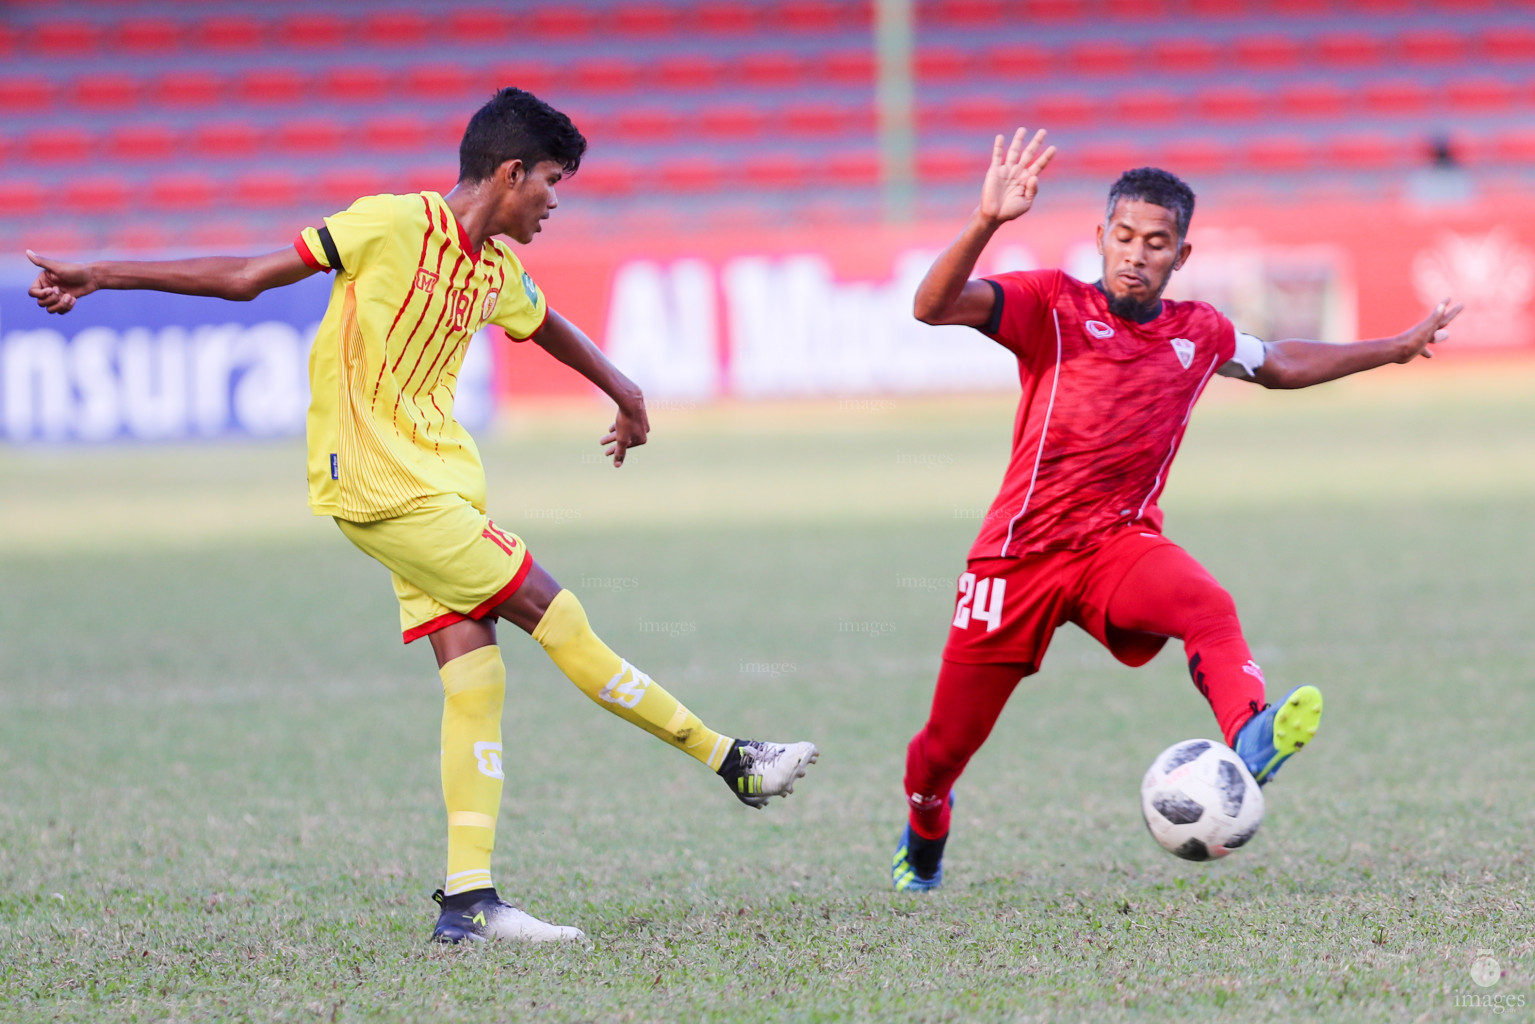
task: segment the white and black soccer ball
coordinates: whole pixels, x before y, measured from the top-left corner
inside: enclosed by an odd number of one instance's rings
[[[1194,738],[1172,745],[1154,759],[1142,782],[1141,801],[1144,818],[1153,838],[1167,851],[1185,860],[1202,861],[1220,858],[1246,844],[1258,830],[1265,812],[1262,791],[1237,753],[1220,742]]]

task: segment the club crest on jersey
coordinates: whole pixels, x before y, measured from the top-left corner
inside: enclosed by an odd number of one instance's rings
[[[1195,351],[1195,345],[1191,340],[1184,338],[1173,338],[1170,343],[1182,367],[1186,369],[1190,367]]]
[[[436,273],[418,267],[414,283],[414,288],[421,291],[429,297],[433,292],[440,276]]]
[[[499,294],[499,290],[493,289],[489,291],[483,302],[481,320],[489,320],[494,312]]]
[[[1115,329],[1111,326],[1101,321],[1091,319],[1084,322],[1085,326],[1089,333],[1099,339],[1105,339],[1111,337],[1115,334]]]

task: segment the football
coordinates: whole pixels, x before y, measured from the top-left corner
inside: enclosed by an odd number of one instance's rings
[[[1262,791],[1238,755],[1220,742],[1193,738],[1173,745],[1155,757],[1143,780],[1141,792],[1142,815],[1153,838],[1167,851],[1186,860],[1201,861],[1220,858],[1248,843],[1258,829],[1265,813]]]

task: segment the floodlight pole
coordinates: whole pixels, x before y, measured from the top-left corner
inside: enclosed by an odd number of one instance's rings
[[[913,61],[914,39],[914,0],[874,0],[876,61],[877,67],[876,98],[885,219],[892,222],[906,222],[914,219],[916,203],[914,85]]]

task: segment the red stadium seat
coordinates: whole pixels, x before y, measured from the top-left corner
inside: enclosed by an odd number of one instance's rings
[[[829,0],[783,0],[775,12],[770,12],[767,17],[768,27],[795,32],[829,33],[858,27],[869,22],[865,5],[838,4]]]
[[[108,137],[107,150],[115,159],[130,162],[167,160],[177,155],[181,142],[177,132],[163,124],[141,124],[121,127],[113,131]]]
[[[404,193],[426,191],[434,191],[445,194],[451,190],[456,180],[458,168],[456,160],[436,162],[409,167],[401,173],[392,177],[388,191],[399,194]]]
[[[644,144],[675,139],[687,129],[687,118],[675,108],[668,106],[627,106],[613,115],[609,130],[614,136],[627,142]]]
[[[482,92],[482,76],[455,62],[414,66],[404,76],[404,90],[409,97],[417,99],[444,100],[457,100]]]
[[[250,70],[240,76],[236,83],[235,91],[240,98],[248,102],[263,104],[290,105],[297,104],[308,94],[309,86],[304,76],[294,69],[286,67],[272,67]]]
[[[41,212],[46,202],[46,192],[38,182],[26,180],[8,180],[0,179],[0,209],[13,216],[35,214]]]
[[[1200,92],[1195,98],[1195,107],[1202,116],[1219,120],[1253,121],[1263,117],[1268,107],[1269,100],[1266,94],[1249,86],[1228,86]]]
[[[654,82],[666,88],[698,92],[709,92],[718,87],[725,77],[727,70],[726,64],[723,60],[704,54],[689,54],[667,55],[659,59],[653,67]]]
[[[1026,44],[1008,44],[992,48],[983,55],[984,65],[994,74],[1007,79],[1039,77],[1051,72],[1053,61],[1050,52],[1043,47]]]
[[[771,119],[767,112],[758,107],[739,104],[704,107],[697,118],[696,124],[699,133],[707,137],[734,139],[755,137],[763,133],[770,125]]]
[[[1178,121],[1184,117],[1192,105],[1188,97],[1167,90],[1157,89],[1131,89],[1114,97],[1109,101],[1108,108],[1114,115],[1131,121],[1161,125]]]
[[[988,155],[984,148],[964,147],[922,147],[917,153],[917,173],[920,180],[940,182],[971,181],[979,184],[986,172]]]
[[[262,22],[247,17],[235,16],[218,16],[205,19],[196,29],[195,35],[199,44],[204,47],[223,50],[255,50],[265,43],[265,27]]]
[[[109,176],[92,176],[69,181],[62,190],[62,198],[65,206],[72,212],[97,215],[119,213],[127,209],[134,196],[127,182],[120,178]]]
[[[346,125],[338,121],[319,118],[311,118],[287,122],[279,126],[275,134],[275,144],[283,155],[332,153],[350,141],[352,133]]]
[[[1367,83],[1363,88],[1362,93],[1365,108],[1373,114],[1396,116],[1419,116],[1428,110],[1434,98],[1434,91],[1414,77]]]
[[[155,81],[150,90],[155,99],[163,105],[177,107],[203,107],[216,105],[223,100],[226,90],[225,83],[214,73],[202,71],[180,71],[163,74]]]
[[[0,76],[0,110],[23,112],[44,110],[50,106],[55,92],[55,85],[51,80],[42,77],[24,76]]]
[[[257,245],[269,245],[274,241],[272,227],[263,219],[259,230],[248,221],[227,219],[217,220],[195,220],[190,229],[189,238],[192,245],[203,248],[228,251],[252,248]],[[301,225],[289,225],[274,234],[286,241],[291,240]]]
[[[1084,93],[1055,93],[1027,97],[1022,108],[1027,126],[1030,115],[1033,121],[1032,127],[1040,127],[1052,130],[1056,128],[1091,124],[1098,116],[1101,104],[1095,97]]]
[[[1236,64],[1241,69],[1255,71],[1287,70],[1299,64],[1303,53],[1303,47],[1297,39],[1285,35],[1267,34],[1237,38],[1235,45]]]
[[[425,15],[411,9],[386,9],[368,15],[362,24],[362,36],[370,43],[381,46],[420,46],[431,37],[434,26],[432,20]]]
[[[47,253],[58,254],[89,251],[99,248],[99,233],[92,231],[88,232],[77,226],[49,224],[30,227],[19,236],[21,246]]]
[[[982,93],[944,102],[925,104],[918,111],[919,128],[924,132],[941,132],[949,130],[958,130],[975,133],[979,139],[988,139],[997,134],[1008,134],[1016,127],[1013,123],[1017,103],[991,93]]]
[[[598,15],[592,11],[581,7],[550,4],[538,7],[528,19],[529,29],[536,34],[564,38],[578,38],[590,35],[598,27]]]
[[[694,7],[688,20],[689,26],[705,32],[713,33],[745,35],[758,29],[761,23],[759,10],[752,6],[728,0],[708,0]]]
[[[876,72],[875,58],[873,54],[864,49],[833,52],[822,56],[815,64],[825,80],[845,85],[866,86],[874,83]]]
[[[637,3],[630,1],[609,12],[604,27],[625,35],[652,36],[667,36],[681,31],[684,27],[682,20],[683,13],[679,8],[660,3]]]
[[[1067,170],[1094,177],[1109,179],[1116,178],[1126,170],[1145,165],[1149,162],[1146,152],[1129,145],[1115,143],[1097,143],[1085,145],[1064,151],[1060,156]]]
[[[731,168],[714,158],[705,156],[682,156],[671,158],[661,165],[655,176],[662,188],[668,191],[683,193],[711,192],[723,187],[727,181],[734,182],[737,176]]]
[[[1152,46],[1152,55],[1164,71],[1179,74],[1206,73],[1218,66],[1225,48],[1197,36],[1180,37],[1157,40]]]
[[[582,61],[575,66],[572,84],[579,88],[600,92],[627,92],[637,87],[644,76],[639,65],[630,60],[618,58],[597,58]]]
[[[351,28],[348,21],[335,14],[308,12],[288,16],[278,23],[275,30],[277,40],[283,47],[329,49],[340,47],[348,42]]]
[[[147,194],[150,201],[156,208],[169,211],[188,211],[205,209],[221,197],[221,191],[213,179],[206,175],[177,173],[158,177],[151,182]]]
[[[1486,31],[1481,38],[1481,48],[1484,54],[1493,60],[1525,62],[1535,60],[1535,28],[1516,26],[1509,26]]]
[[[1503,133],[1495,138],[1493,144],[1493,151],[1497,157],[1504,162],[1529,166],[1535,166],[1535,128],[1518,128]]]
[[[1089,11],[1085,0],[1027,0],[1024,7],[1029,18],[1047,21],[1074,21],[1084,19]]]
[[[1125,43],[1110,39],[1099,39],[1092,41],[1079,43],[1068,49],[1067,66],[1071,74],[1090,77],[1118,76],[1132,73],[1139,68],[1144,60],[1143,50]]]
[[[295,205],[304,187],[304,182],[297,174],[284,170],[262,170],[243,175],[236,180],[233,199],[240,204],[255,207],[282,207]]]
[[[136,53],[170,52],[182,47],[186,31],[181,23],[169,19],[157,18],[135,18],[118,23],[112,30],[112,45]]]
[[[1398,51],[1409,60],[1418,63],[1453,64],[1465,61],[1467,50],[1466,40],[1459,35],[1436,28],[1432,30],[1419,30],[1404,32],[1398,41]]]
[[[1231,146],[1220,139],[1195,137],[1181,139],[1165,146],[1159,158],[1158,162],[1182,176],[1192,176],[1224,173],[1234,160]]]
[[[127,224],[116,228],[111,232],[106,246],[111,251],[134,253],[154,253],[163,251],[172,247],[180,240],[175,232],[158,222],[151,221]]]
[[[1313,144],[1307,137],[1296,135],[1276,135],[1250,140],[1246,147],[1246,163],[1250,170],[1262,173],[1292,173],[1309,169],[1313,158]]]
[[[320,79],[319,91],[325,98],[350,102],[375,102],[390,91],[393,79],[376,65],[334,67],[326,70]]]
[[[1188,0],[1188,11],[1199,18],[1218,17],[1244,17],[1250,14],[1246,0]]]
[[[1487,77],[1477,77],[1450,82],[1444,91],[1451,108],[1462,113],[1488,113],[1504,111],[1513,105],[1520,91],[1514,84],[1506,80]]]
[[[1379,36],[1357,32],[1340,32],[1325,34],[1317,40],[1316,49],[1322,61],[1329,65],[1347,68],[1375,65],[1383,60],[1386,54],[1386,44]]]
[[[1010,5],[1004,0],[936,0],[927,7],[919,10],[919,26],[936,25],[950,25],[969,28],[995,26],[1005,21],[1010,13]]]
[[[94,53],[103,40],[103,29],[98,24],[88,21],[55,20],[50,18],[31,25],[25,32],[26,47],[35,52],[69,58],[77,58],[85,54]]]
[[[97,141],[92,135],[78,128],[53,128],[35,131],[23,139],[21,151],[27,159],[39,163],[64,163],[83,162],[96,155]]]
[[[558,83],[563,82],[567,76],[563,68],[558,68],[552,64],[529,60],[521,60],[495,66],[491,72],[490,90],[508,86],[516,86],[540,95]]]
[[[753,88],[792,88],[802,84],[808,75],[808,60],[800,54],[788,51],[755,51],[745,55],[734,67],[742,83]]]
[[[621,159],[606,158],[589,164],[584,163],[576,175],[560,185],[561,193],[571,191],[578,195],[617,196],[627,195],[635,191],[641,182],[648,182],[652,172],[647,168]]]
[[[1114,21],[1127,20],[1135,20],[1160,22],[1168,19],[1169,15],[1165,0],[1105,0],[1103,8],[1108,17]]]
[[[880,181],[881,171],[879,154],[875,151],[858,150],[833,153],[820,163],[825,178],[835,184],[847,186],[866,186],[876,184]]]
[[[375,118],[364,123],[357,137],[361,145],[367,149],[408,152],[425,150],[433,137],[433,124],[420,116],[398,115]]]
[[[119,73],[82,75],[75,80],[69,94],[79,106],[101,109],[123,109],[133,106],[139,98],[140,84],[133,76]]]
[[[314,191],[318,202],[334,210],[344,209],[361,197],[392,192],[396,186],[386,175],[371,167],[327,170],[322,172],[314,182]]]
[[[818,162],[798,152],[774,152],[763,154],[753,154],[743,162],[742,170],[746,182],[751,188],[769,190],[798,190],[807,186],[811,181],[819,179],[821,172]]]
[[[1330,139],[1324,146],[1324,157],[1330,165],[1346,170],[1381,170],[1407,166],[1418,160],[1417,148],[1411,141],[1377,133],[1351,133]]]
[[[254,125],[240,121],[217,121],[200,124],[192,133],[192,150],[194,155],[222,159],[240,159],[256,155],[264,143],[264,133]]]
[[[443,26],[446,39],[453,41],[465,41],[472,40],[479,44],[508,41],[520,32],[523,19],[515,16],[508,10],[490,6],[459,7],[447,13]]]
[[[1281,90],[1278,107],[1285,116],[1301,118],[1333,118],[1342,116],[1345,112],[1349,101],[1349,93],[1332,83],[1322,81],[1312,81],[1288,86]]]
[[[845,137],[872,131],[874,126],[874,113],[871,107],[864,105],[836,104],[824,102],[813,102],[790,105],[784,109],[781,120],[782,128],[790,134],[801,135]]]
[[[921,82],[947,82],[961,80],[975,73],[977,66],[974,54],[960,47],[920,48],[914,59],[916,79]]]
[[[15,29],[8,25],[0,23],[0,54],[10,53],[18,48],[19,34]]]

